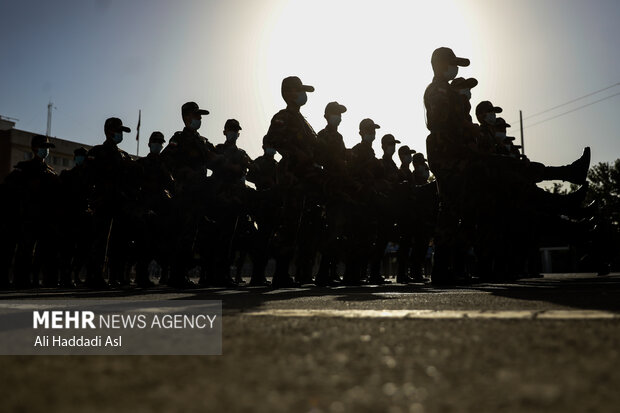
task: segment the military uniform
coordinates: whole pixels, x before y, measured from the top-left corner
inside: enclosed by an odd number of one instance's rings
[[[19,288],[39,287],[39,273],[43,271],[43,285],[54,288],[58,283],[58,259],[55,238],[58,232],[58,222],[59,212],[56,207],[57,203],[50,201],[56,198],[60,191],[60,181],[53,169],[41,158],[36,156],[31,160],[19,162],[5,180],[6,187],[10,194],[15,197],[18,214],[16,218],[18,228],[17,247],[15,252],[14,277],[14,285]],[[32,138],[32,148],[54,148],[45,136],[38,135]]]
[[[321,182],[321,174],[315,159],[317,140],[316,133],[299,111],[300,107],[307,101],[306,92],[314,91],[313,86],[303,85],[298,77],[291,76],[282,80],[282,95],[288,106],[273,116],[269,129],[265,137],[282,156],[279,166],[280,185],[284,194],[282,216],[276,236],[278,247],[277,267],[273,282],[274,287],[295,285],[288,273],[289,262],[297,251],[297,281],[310,282],[312,262],[315,254],[315,241],[311,227],[315,214],[314,201],[320,192]]]
[[[93,240],[93,218],[90,204],[92,192],[84,162],[87,156],[87,149],[79,148],[74,151],[75,159],[82,158],[73,168],[61,171],[60,180],[62,187],[63,208],[62,219],[64,230],[62,235],[61,264],[61,285],[70,286],[81,283],[79,275],[88,258]]]
[[[109,273],[109,286],[125,285],[129,283],[127,276],[128,253],[132,237],[134,220],[137,209],[137,200],[139,169],[128,154],[116,145],[122,138],[122,132],[129,132],[129,128],[123,126],[121,120],[117,118],[109,118],[105,123],[106,137],[105,142],[92,148],[89,152],[85,164],[89,182],[93,189],[91,205],[94,213],[94,241],[89,268],[94,272],[88,276],[87,283],[95,288],[103,286],[104,274]],[[120,134],[119,140],[115,142],[113,136]]]
[[[136,242],[137,255],[136,274],[136,283],[141,287],[150,287],[152,283],[149,278],[148,265],[153,259],[158,263],[162,271],[159,283],[167,282],[170,262],[173,236],[172,205],[172,200],[175,191],[174,180],[157,149],[152,149],[146,157],[140,158],[136,162],[140,168],[141,176],[139,182],[140,187],[139,202],[140,216],[138,220],[139,226]],[[149,139],[149,147],[156,145],[160,147],[165,141],[163,135],[159,132],[154,132]]]

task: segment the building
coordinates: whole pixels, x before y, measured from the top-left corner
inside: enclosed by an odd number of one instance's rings
[[[18,162],[32,158],[33,154],[30,146],[31,140],[35,133],[15,129],[15,122],[0,117],[0,182],[2,182]],[[73,151],[79,147],[83,147],[88,150],[93,146],[53,137],[50,137],[50,141],[57,147],[50,149],[50,154],[46,161],[58,174],[63,170],[72,168],[74,165],[73,157],[74,157]]]

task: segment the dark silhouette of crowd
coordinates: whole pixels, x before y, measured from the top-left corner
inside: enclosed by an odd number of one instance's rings
[[[118,117],[104,121],[105,141],[89,150],[75,150],[75,167],[58,175],[45,161],[53,145],[46,136],[32,137],[33,159],[18,163],[1,186],[0,284],[1,288],[76,287],[103,289],[135,285],[141,289],[153,286],[154,280],[174,288],[193,288],[189,273],[199,274],[198,286],[239,287],[244,283],[239,271],[245,262],[251,270],[249,286],[293,287],[310,283],[320,287],[390,283],[389,274],[399,284],[427,282],[449,286],[480,281],[490,282],[534,276],[539,273],[538,244],[547,222],[561,221],[570,232],[589,211],[583,207],[591,150],[568,166],[552,167],[528,160],[505,132],[509,125],[496,115],[503,110],[486,100],[477,105],[472,119],[471,92],[478,80],[457,77],[459,66],[469,66],[469,60],[456,57],[450,48],[438,48],[430,58],[435,77],[424,93],[428,130],[426,156],[403,144],[392,134],[382,135],[379,159],[371,147],[381,127],[368,117],[359,123],[360,142],[348,149],[338,128],[347,107],[335,101],[325,105],[325,127],[316,133],[300,112],[313,89],[294,76],[283,79],[281,93],[287,107],[275,114],[261,144],[265,153],[253,160],[237,144],[243,130],[239,120],[229,119],[223,127],[225,142],[215,146],[198,133],[207,111],[194,102],[185,103],[180,110],[184,128],[166,140],[162,132],[151,133],[148,156],[135,160],[117,146],[129,130]],[[551,194],[535,185],[545,180],[563,180],[582,186],[568,195]]]

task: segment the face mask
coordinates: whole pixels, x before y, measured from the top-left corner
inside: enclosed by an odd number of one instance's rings
[[[304,91],[300,92],[298,92],[295,102],[298,106],[302,106],[306,104],[307,100],[307,93]]]
[[[265,154],[271,156],[275,155],[276,151],[274,148],[266,147],[268,148],[264,148]]]
[[[490,112],[485,115],[485,122],[486,122],[491,125],[494,125],[496,120],[496,115],[494,112]]]
[[[192,119],[191,124],[188,126],[192,129],[197,131],[201,126],[201,120],[199,119]]]
[[[330,126],[337,127],[341,122],[341,115],[329,115],[328,118],[328,123]]]
[[[37,151],[37,156],[42,159],[44,159],[48,157],[49,153],[49,148],[38,148]]]
[[[226,133],[226,141],[229,142],[236,142],[240,134],[238,131],[229,131],[227,132]]]
[[[75,161],[75,165],[82,165],[84,163],[85,159],[85,157],[83,156],[75,156],[74,163]]]
[[[384,151],[386,155],[391,157],[395,152],[395,145],[390,145],[385,147]]]
[[[373,142],[375,138],[375,134],[365,134],[362,136],[362,140],[368,142]]]
[[[115,132],[112,138],[114,142],[114,143],[119,144],[123,139],[123,137],[122,132],[117,132],[116,134]]]
[[[152,143],[149,145],[150,151],[150,153],[155,154],[157,154],[156,155],[160,153],[162,149],[162,144],[160,143]]]
[[[450,65],[444,73],[444,77],[448,80],[452,80],[453,79],[457,76],[458,72],[458,66],[454,65]]]
[[[462,95],[466,96],[468,98],[466,99],[471,99],[471,90],[469,89],[462,89],[458,92]]]

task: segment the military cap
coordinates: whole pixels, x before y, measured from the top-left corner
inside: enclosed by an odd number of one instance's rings
[[[515,140],[515,137],[511,136],[506,136],[505,138],[504,136],[504,141],[509,141],[511,142]]]
[[[427,161],[422,153],[418,152],[412,155],[412,163],[422,163]]]
[[[377,129],[381,127],[377,124],[375,124],[373,120],[368,118],[366,118],[361,121],[359,125],[359,131],[371,129]]]
[[[237,131],[242,130],[238,120],[234,119],[229,119],[225,122],[224,129],[225,130],[233,130]]]
[[[88,151],[83,147],[79,147],[73,151],[75,157],[76,156],[87,156]]]
[[[506,122],[503,117],[498,117],[494,125],[495,129],[505,129],[511,127],[511,125]]]
[[[34,135],[31,140],[31,146],[32,148],[36,147],[41,148],[55,148],[55,145],[49,141],[48,137],[43,135]]]
[[[186,102],[186,103],[182,105],[182,116],[189,115],[191,115],[197,113],[201,115],[208,115],[209,111],[204,109],[200,109],[197,103],[195,102]]]
[[[286,91],[299,91],[314,92],[314,86],[304,85],[303,84],[299,77],[291,76],[283,79],[281,87],[281,92],[283,93]]]
[[[410,154],[412,155],[416,153],[416,151],[412,149],[410,149],[410,147],[406,145],[402,145],[398,150],[398,154],[401,155]]]
[[[131,132],[130,128],[127,127],[123,125],[121,120],[119,118],[113,117],[112,118],[108,118],[105,122],[104,129],[105,131],[118,132]]]
[[[158,131],[154,131],[151,135],[149,139],[149,143],[164,143],[165,141],[163,133],[162,133]]]
[[[461,77],[457,78],[456,78],[450,83],[452,87],[458,90],[467,89],[471,89],[478,85],[478,81],[474,78],[470,78],[466,79]]]
[[[503,111],[501,107],[496,107],[489,101],[482,101],[477,105],[476,110],[476,115],[477,115],[490,112],[501,113]]]
[[[347,111],[346,107],[343,105],[341,105],[337,102],[331,102],[326,105],[325,110],[325,115],[332,114],[341,114]]]
[[[382,137],[381,142],[382,145],[392,144],[401,143],[400,141],[395,139],[395,137],[391,134],[387,134]]]
[[[457,57],[452,50],[451,48],[442,47],[435,50],[432,55],[431,60],[431,64],[434,66],[441,64],[453,65],[467,67],[470,63],[469,59]]]

